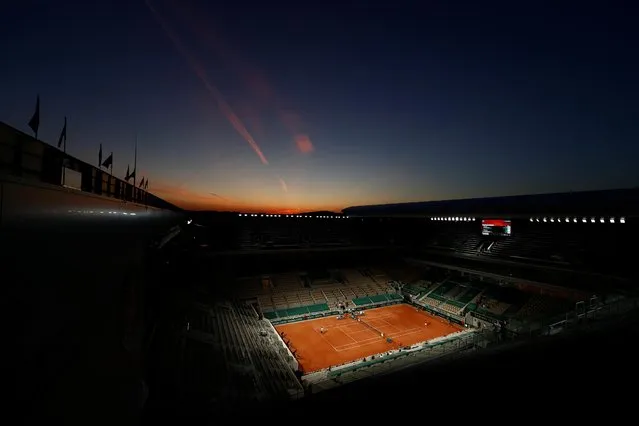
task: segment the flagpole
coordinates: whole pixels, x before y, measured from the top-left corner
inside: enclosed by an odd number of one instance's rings
[[[64,154],[66,154],[66,150],[67,134],[68,131],[67,126],[67,117],[65,117],[65,125],[64,123],[65,129],[65,134],[63,146],[63,150]]]
[[[134,187],[136,186],[137,174],[137,150],[138,138],[138,134],[136,133],[135,143],[134,152],[134,171],[135,173],[133,185]]]
[[[34,113],[28,123],[29,127],[33,130],[35,140],[38,140],[38,135],[40,120],[40,98],[38,93],[36,100],[36,108],[34,112]]]
[[[110,173],[113,177],[113,153],[112,151],[110,155],[111,157],[111,163],[110,167],[111,171]]]
[[[63,166],[62,170],[63,174],[62,179],[62,185],[64,186],[66,182],[66,168],[65,163],[67,160],[66,156],[66,152],[67,132],[68,132],[67,125],[67,117],[65,116],[64,126],[64,130],[65,134],[64,133],[63,150]]]

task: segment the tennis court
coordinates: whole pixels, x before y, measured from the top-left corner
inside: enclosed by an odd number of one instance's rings
[[[302,371],[307,373],[331,366],[338,365],[380,353],[447,335],[458,331],[463,328],[441,318],[432,316],[407,304],[389,306],[366,310],[359,321],[347,316],[343,319],[338,319],[334,316],[276,326],[277,331],[284,334],[284,338],[300,363]],[[389,344],[388,339],[393,340]]]

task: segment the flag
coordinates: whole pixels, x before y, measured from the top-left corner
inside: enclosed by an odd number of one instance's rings
[[[133,171],[129,176],[129,179],[133,178],[134,179],[134,183],[135,185],[136,173],[135,167]]]
[[[99,155],[98,162],[98,166],[101,167],[102,163],[102,144],[100,144],[99,152],[98,157]]]
[[[111,153],[104,161],[101,166],[107,168],[107,169],[112,165],[113,161],[113,153]]]
[[[139,186],[140,188],[144,188],[145,180],[145,178],[143,177],[140,182]]]
[[[129,181],[131,176],[130,177],[130,172],[129,165],[127,165],[127,169],[126,174],[124,179],[128,182]]]
[[[148,183],[149,185],[148,177],[145,182],[145,188],[144,188],[145,190],[148,189]]]
[[[66,148],[67,128],[67,118],[65,117],[64,121],[64,125],[60,135],[59,138],[57,147],[59,148],[57,149],[61,148],[61,147],[64,140],[65,148]]]
[[[34,131],[36,139],[37,137],[40,121],[40,100],[39,95],[37,95],[36,106],[35,111],[32,117],[28,123],[29,127]]]

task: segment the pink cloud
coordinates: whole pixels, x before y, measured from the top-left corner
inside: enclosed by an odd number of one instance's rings
[[[295,142],[295,143],[299,151],[304,154],[308,154],[314,151],[314,147],[308,135],[302,134],[298,134],[294,136]]]

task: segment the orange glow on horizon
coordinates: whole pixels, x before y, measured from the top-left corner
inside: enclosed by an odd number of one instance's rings
[[[177,206],[186,210],[201,211],[227,211],[249,213],[286,214],[298,214],[306,212],[321,211],[328,211],[338,213],[347,206],[335,205],[327,206],[314,203],[303,207],[299,206],[292,207],[288,206],[280,206],[262,203],[247,203],[213,193],[205,194],[200,193],[190,190],[184,185],[174,185],[159,181],[152,180],[154,186],[149,189],[151,193]]]

